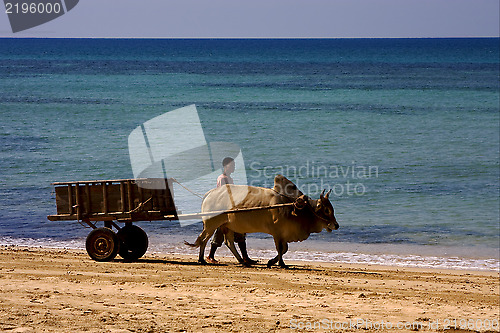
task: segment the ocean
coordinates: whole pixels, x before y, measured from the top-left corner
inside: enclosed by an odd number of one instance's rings
[[[499,198],[500,62],[498,38],[466,39],[50,39],[0,39],[0,245],[85,248],[85,238],[89,231],[75,221],[49,222],[45,216],[55,213],[55,195],[51,182],[133,178],[127,139],[132,130],[154,117],[191,104],[196,105],[207,142],[225,141],[239,144],[244,158],[244,165],[249,185],[271,187],[275,174],[283,174],[293,181],[308,195],[316,199],[323,188],[332,189],[331,197],[340,229],[333,232],[314,234],[304,242],[291,244],[285,259],[423,267],[498,270],[500,261]],[[183,226],[174,221],[137,222],[149,234],[151,252],[195,255],[197,251],[183,245],[183,240],[194,241],[202,228],[201,222]],[[274,243],[269,235],[253,234],[247,238],[250,256],[264,260],[275,255]],[[227,249],[221,249],[217,255],[231,256]],[[201,202],[193,197],[193,208]]]

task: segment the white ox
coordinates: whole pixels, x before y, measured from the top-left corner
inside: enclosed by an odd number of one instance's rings
[[[282,257],[287,251],[289,242],[303,241],[308,238],[311,233],[318,233],[325,229],[329,232],[340,228],[334,215],[334,209],[328,198],[330,191],[324,196],[324,190],[318,200],[311,199],[301,193],[292,182],[279,174],[275,179],[275,185],[273,189],[260,187],[237,185],[227,185],[211,190],[206,194],[202,204],[202,213],[273,206],[281,204],[294,203],[294,205],[290,205],[259,210],[243,211],[232,213],[224,213],[213,216],[207,216],[203,218],[204,228],[194,244],[185,243],[193,247],[200,247],[199,262],[205,264],[204,251],[208,241],[218,227],[222,227],[225,231],[226,244],[239,262],[245,263],[236,250],[234,243],[234,232],[245,234],[259,232],[269,234],[273,236],[278,255],[274,258],[268,261],[268,268],[278,262],[281,267],[286,267]]]

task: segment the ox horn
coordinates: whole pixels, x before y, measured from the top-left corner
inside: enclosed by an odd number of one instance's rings
[[[332,191],[332,189],[330,189],[327,193],[325,197],[327,199],[328,199],[330,194]]]
[[[320,195],[320,197],[321,199],[324,195],[325,190],[324,188]]]

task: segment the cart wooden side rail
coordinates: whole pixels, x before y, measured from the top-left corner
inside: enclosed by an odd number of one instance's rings
[[[52,221],[63,220],[78,220],[84,222],[114,220],[129,222],[144,220],[163,220],[165,215],[177,216],[173,200],[173,196],[170,191],[172,183],[171,179],[119,179],[117,180],[102,180],[67,182],[60,182],[52,183],[55,187],[57,215],[49,215],[48,219]]]
[[[274,209],[295,204],[289,203],[263,207],[237,208],[231,210],[179,215],[174,204],[172,189],[172,179],[156,178],[130,179],[54,182],[55,190],[57,214],[46,216],[51,221],[61,221],[76,220],[85,226],[93,229],[86,238],[86,248],[90,257],[97,261],[109,261],[115,258],[117,254],[126,260],[131,261],[136,260],[146,253],[148,246],[148,238],[145,232],[132,222],[141,221],[195,219],[222,214],[244,212],[267,209]],[[104,222],[104,227],[97,227],[97,222]],[[120,226],[114,221],[124,223],[124,226]]]

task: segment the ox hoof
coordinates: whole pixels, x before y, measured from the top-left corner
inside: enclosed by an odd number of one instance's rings
[[[285,264],[283,260],[279,260],[278,263],[279,267],[286,269],[287,269],[291,268],[289,266]],[[269,268],[271,268],[275,263],[276,265],[276,260],[271,259],[271,260],[268,261],[267,266]]]
[[[238,260],[239,264],[240,264],[244,267],[251,267],[251,263],[248,262],[244,260]]]
[[[279,262],[279,266],[282,268],[288,269],[289,267],[289,266],[285,264],[283,260],[280,260]]]
[[[250,265],[254,265],[258,263],[258,260],[254,260],[249,258],[245,258],[247,259],[244,259],[244,263],[250,266]]]
[[[207,265],[207,261],[204,259],[200,259],[199,258],[198,263],[202,265]]]

